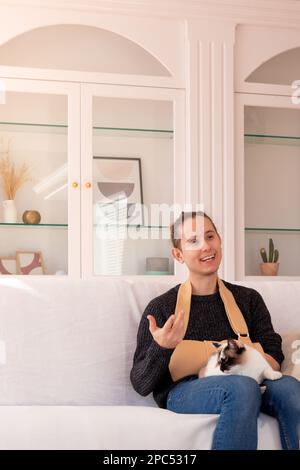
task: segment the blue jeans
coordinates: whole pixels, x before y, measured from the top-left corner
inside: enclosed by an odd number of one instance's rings
[[[167,400],[167,409],[176,413],[193,414],[220,414],[213,438],[212,449],[219,450],[257,450],[257,419],[260,411],[274,417],[278,420],[282,445],[283,449],[299,449],[300,405],[300,382],[295,378],[288,376],[284,376],[280,379],[275,381],[265,380],[266,390],[262,396],[256,381],[249,377],[234,375],[224,376],[215,376],[199,379],[195,377],[191,377],[179,383],[169,392]]]

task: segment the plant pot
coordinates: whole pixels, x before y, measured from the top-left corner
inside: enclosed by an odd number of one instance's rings
[[[3,221],[6,223],[16,223],[17,221],[17,212],[15,202],[14,200],[5,200],[2,202],[3,208]]]
[[[260,263],[260,266],[261,274],[265,276],[275,276],[278,274],[279,264],[280,263]]]

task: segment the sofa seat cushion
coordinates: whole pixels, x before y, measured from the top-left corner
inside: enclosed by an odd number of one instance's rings
[[[0,277],[0,405],[77,406],[156,406],[152,396],[142,397],[135,392],[130,382],[130,375],[136,343],[137,333],[142,313],[151,299],[165,292],[176,284],[175,279],[170,281],[154,280],[133,280],[121,278],[107,278],[80,280],[61,276],[49,276],[42,279],[38,276]],[[300,331],[300,282],[264,282],[238,282],[260,291],[271,313],[274,327],[280,334],[291,331]]]
[[[287,375],[290,375],[300,380],[300,330],[297,332],[286,333],[282,334],[282,347],[285,358],[281,368],[282,372]]]
[[[0,450],[28,449],[33,450],[67,450],[71,449],[94,450],[138,450],[142,449],[153,450],[187,450],[210,449],[212,441],[213,432],[218,419],[218,415],[184,415],[157,408],[140,406],[0,406]],[[261,414],[258,421],[259,449],[281,449],[277,422],[274,418]]]

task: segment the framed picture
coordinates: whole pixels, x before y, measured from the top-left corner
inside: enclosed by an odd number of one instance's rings
[[[10,275],[17,274],[17,265],[16,258],[5,257],[1,257],[3,258],[0,258],[0,275]]]
[[[102,223],[122,225],[144,225],[143,196],[141,162],[141,158],[131,158],[127,157],[121,158],[115,157],[93,156],[93,198],[96,211],[96,223]]]
[[[41,252],[24,252],[19,251],[16,252],[17,268],[17,273],[24,275],[40,275],[45,274],[44,265],[42,256]]]

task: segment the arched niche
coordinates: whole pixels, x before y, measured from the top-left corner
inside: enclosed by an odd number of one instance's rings
[[[165,66],[146,50],[134,42],[118,34],[98,27],[74,24],[61,24],[37,28],[19,35],[3,44],[0,48],[0,65],[44,69],[80,71],[103,73],[129,74],[171,77],[170,73]]]
[[[300,47],[296,47],[278,54],[263,63],[258,67],[247,77],[245,81],[249,82],[284,85],[290,85],[295,80],[300,78]]]

